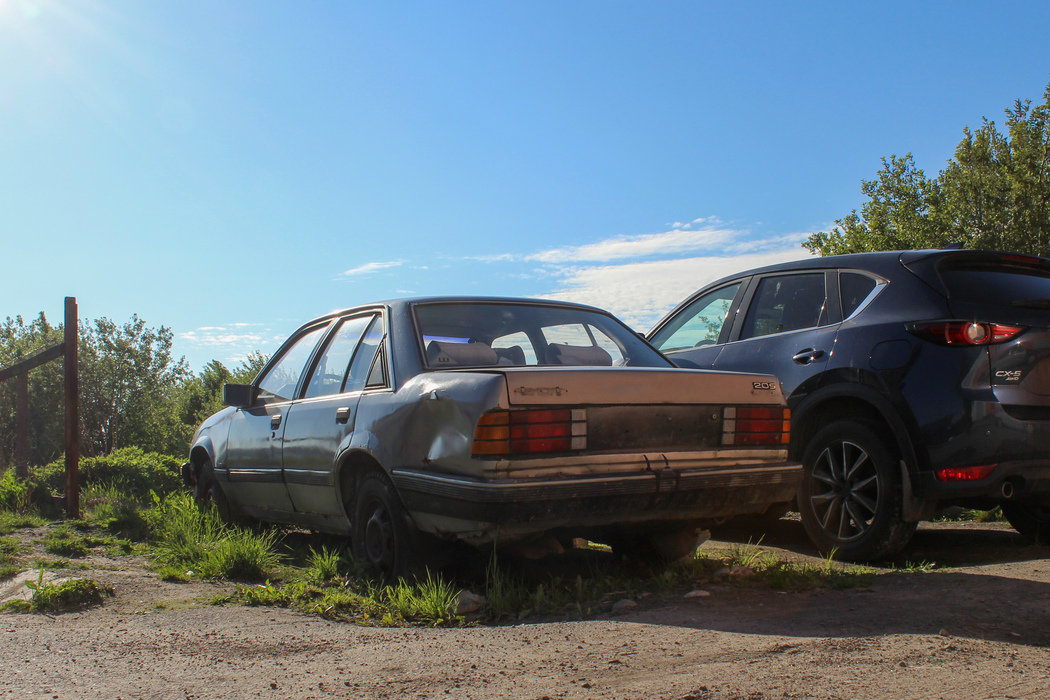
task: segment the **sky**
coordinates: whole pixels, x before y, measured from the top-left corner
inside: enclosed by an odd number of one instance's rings
[[[800,242],[862,205],[861,180],[875,177],[882,157],[910,152],[928,175],[941,171],[968,126],[1001,118],[1018,97],[1040,103],[1050,77],[1050,2],[635,2],[349,2],[70,0],[0,0],[0,318],[44,314],[60,323],[64,296],[77,296],[82,319],[143,320],[172,330],[174,353],[197,371],[214,358],[234,367],[253,349],[270,353],[301,323],[332,310],[392,297],[448,294],[548,297],[601,305],[643,332],[688,294],[714,279],[759,265],[808,257]]]

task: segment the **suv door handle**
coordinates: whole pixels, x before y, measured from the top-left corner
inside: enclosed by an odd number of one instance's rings
[[[270,416],[270,420],[271,430],[276,431],[279,427],[281,423],[282,419],[282,414],[275,414]]]
[[[339,407],[336,411],[336,419],[337,423],[344,424],[348,423],[351,416],[351,409],[348,407]]]
[[[820,358],[824,355],[824,351],[812,348],[806,348],[795,354],[792,359],[796,364],[805,365],[810,363]]]

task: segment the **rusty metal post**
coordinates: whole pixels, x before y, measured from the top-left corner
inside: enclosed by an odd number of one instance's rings
[[[15,475],[23,479],[28,478],[29,450],[29,431],[28,372],[17,375],[16,380],[16,420]]]
[[[80,514],[79,471],[79,393],[78,370],[78,309],[75,297],[65,297],[64,337],[65,437],[66,485],[65,497],[67,516],[78,519]]]

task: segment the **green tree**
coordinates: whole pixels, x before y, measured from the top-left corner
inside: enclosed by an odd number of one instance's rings
[[[135,314],[130,321],[120,326],[104,317],[80,328],[80,406],[83,442],[87,442],[85,453],[92,455],[105,455],[121,447],[137,446],[147,451],[163,451],[171,413],[169,406],[179,386],[190,374],[184,358],[174,362],[171,355],[172,331],[164,326],[154,329],[149,327]]]
[[[254,351],[247,356],[238,367],[231,371],[220,361],[214,360],[206,364],[204,370],[198,375],[190,375],[183,380],[171,405],[174,419],[170,421],[171,429],[167,437],[166,452],[173,454],[181,454],[185,452],[196,428],[207,417],[225,407],[222,401],[223,386],[228,383],[250,383],[268,359],[262,352]]]
[[[862,190],[867,199],[858,215],[856,210],[836,222],[832,230],[811,235],[802,245],[813,253],[828,255],[867,251],[942,247],[953,242],[968,248],[1005,250],[1050,255],[1050,85],[1046,86],[1043,103],[1033,108],[1030,101],[1018,101],[1006,111],[1006,134],[999,131],[994,122],[986,119],[976,132],[964,127],[964,135],[947,167],[932,181],[916,166],[911,155],[885,157],[875,179],[862,181]]]

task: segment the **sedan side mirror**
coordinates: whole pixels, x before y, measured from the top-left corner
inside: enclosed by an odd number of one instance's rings
[[[251,385],[235,384],[225,384],[223,387],[223,402],[225,405],[239,408],[246,408],[250,407],[254,404],[255,394],[255,387]]]

